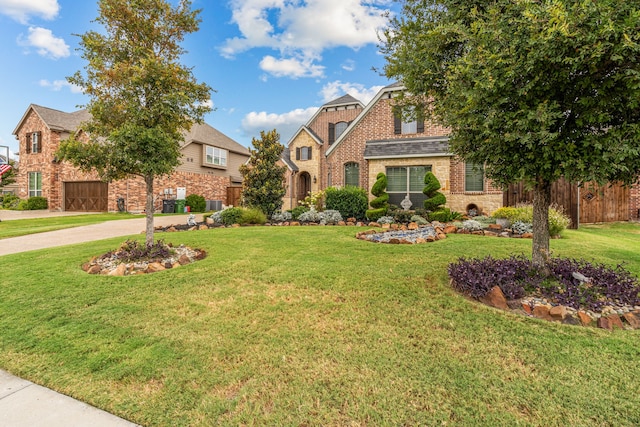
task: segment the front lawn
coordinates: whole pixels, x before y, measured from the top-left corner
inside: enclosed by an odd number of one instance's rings
[[[171,242],[206,249],[207,259],[173,270],[141,276],[116,277],[90,276],[80,270],[80,264],[119,245],[124,238],[2,257],[0,261],[0,368],[87,402],[142,425],[293,425],[357,425],[620,426],[639,425],[640,331],[606,331],[557,324],[494,310],[458,295],[448,286],[447,265],[459,257],[505,256],[531,252],[531,240],[452,235],[444,241],[418,245],[382,245],[354,239],[355,227],[247,227],[156,235]],[[566,231],[564,239],[551,241],[554,255],[578,257],[613,265],[623,261],[631,272],[640,276],[640,224],[626,224]]]
[[[100,223],[108,221],[137,218],[143,218],[143,215],[137,215],[126,213],[104,213],[100,214],[63,216],[55,216],[43,218],[24,219],[16,220],[8,220],[0,222],[0,239],[51,231],[75,227]]]

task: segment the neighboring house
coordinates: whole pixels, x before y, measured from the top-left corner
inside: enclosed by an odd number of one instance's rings
[[[54,155],[61,141],[78,131],[81,124],[91,117],[86,110],[68,113],[32,104],[28,108],[13,132],[19,142],[20,166],[18,175],[19,197],[42,196],[48,198],[49,210],[80,211],[118,211],[118,199],[124,199],[124,210],[132,212],[144,211],[146,197],[144,181],[139,176],[108,183],[101,182],[95,173],[83,173],[67,162],[58,160]],[[247,149],[207,124],[194,124],[186,135],[181,147],[182,154],[181,163],[171,175],[156,179],[154,185],[158,207],[161,203],[159,199],[175,197],[178,187],[186,188],[186,195],[193,194],[202,195],[207,200],[217,200],[229,205],[227,194],[236,187],[240,187],[242,179],[238,169],[240,165],[246,162],[250,155]]]
[[[323,105],[307,124],[301,128],[288,143],[282,159],[288,167],[288,192],[284,199],[283,209],[290,209],[310,191],[315,192],[331,186],[352,185],[362,187],[369,192],[377,174],[382,171],[387,175],[388,183],[387,191],[391,203],[399,206],[407,195],[413,204],[412,208],[421,208],[425,197],[422,192],[425,174],[429,171],[433,172],[439,180],[447,200],[447,206],[454,210],[464,212],[473,209],[479,212],[491,212],[502,205],[502,191],[485,179],[481,167],[462,163],[448,152],[448,129],[426,121],[417,120],[407,123],[393,113],[393,98],[405,88],[399,84],[392,84],[382,89],[366,107],[349,95]],[[305,147],[310,147],[310,151],[304,151]]]

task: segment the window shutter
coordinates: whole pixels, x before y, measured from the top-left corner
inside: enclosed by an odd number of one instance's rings
[[[300,160],[300,147],[297,147],[296,150],[296,160]]]
[[[328,143],[331,144],[334,142],[335,142],[335,124],[333,123],[329,123],[328,134]]]
[[[28,133],[27,132],[26,139],[26,153],[29,154],[31,153],[31,135]]]
[[[398,135],[401,134],[402,130],[402,121],[401,117],[394,116],[394,134]]]
[[[310,146],[306,149],[308,149],[308,160],[311,160],[312,158],[312,146]]]
[[[41,153],[42,151],[42,145],[41,132],[37,132],[37,137],[36,152]]]
[[[417,122],[417,133],[424,133],[424,120],[418,119]]]

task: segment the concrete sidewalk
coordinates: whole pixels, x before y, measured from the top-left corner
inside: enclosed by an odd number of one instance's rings
[[[10,427],[32,427],[36,426],[57,427],[133,427],[137,425],[106,412],[51,390],[14,376],[0,369],[0,425]]]
[[[108,221],[101,223],[23,236],[4,239],[0,239],[0,256],[34,250],[80,243],[117,237],[144,233],[146,222],[145,218]],[[154,217],[154,226],[166,226],[180,224],[186,224],[188,214],[182,215]]]
[[[19,378],[0,370],[0,426],[15,427],[32,427],[36,426],[51,427],[123,427],[136,425],[106,412],[49,389]],[[145,229],[145,218],[130,219],[109,221],[102,223],[0,240],[0,256],[40,249],[61,246],[142,233]],[[188,214],[183,215],[165,216],[154,218],[154,226],[165,226],[186,223]],[[56,216],[43,213],[39,217]]]

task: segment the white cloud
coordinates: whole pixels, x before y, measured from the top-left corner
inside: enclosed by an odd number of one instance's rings
[[[38,16],[50,20],[56,17],[59,11],[60,7],[57,0],[0,0],[0,13],[8,16],[19,22],[26,24],[30,16]]]
[[[58,80],[50,81],[43,79],[38,82],[41,87],[49,88],[55,91],[59,91],[64,88],[68,88],[73,93],[83,93],[82,87],[72,84],[65,80]]]
[[[280,52],[281,58],[277,59],[272,56],[266,56],[261,63],[262,69],[280,76],[303,77],[318,77],[320,66],[313,64],[321,59],[321,54],[325,49],[337,47],[348,47],[356,50],[366,45],[378,42],[378,32],[389,23],[385,7],[390,4],[390,0],[308,0],[304,2],[297,0],[231,0],[232,22],[238,26],[241,36],[228,39],[220,50],[223,56],[231,58],[237,54],[255,48],[270,48]],[[303,65],[308,71],[299,75],[295,73],[284,73],[282,69],[290,68],[295,65]]]
[[[354,61],[350,59],[348,59],[341,65],[342,69],[343,69],[350,72],[355,70],[356,69],[356,65]]]
[[[67,57],[70,55],[70,51],[69,47],[62,38],[55,37],[51,30],[39,27],[28,27],[29,34],[25,39],[23,35],[18,36],[18,43],[23,46],[36,48],[37,52],[42,56],[49,57],[53,59],[58,59]]]
[[[286,144],[296,131],[312,117],[318,109],[318,107],[311,107],[304,109],[296,109],[285,113],[279,114],[263,112],[252,112],[246,115],[242,121],[242,126],[243,132],[246,136],[258,138],[261,130],[269,131],[275,128],[280,135],[280,142]]]
[[[309,58],[295,59],[297,58],[283,59],[278,59],[269,55],[264,57],[260,63],[260,68],[264,71],[276,77],[290,77],[296,79],[302,77],[323,77],[325,67],[313,64],[313,60]]]
[[[384,86],[373,86],[367,89],[364,85],[356,83],[342,82],[338,80],[338,81],[331,82],[324,85],[320,93],[324,102],[329,102],[342,96],[348,94],[361,101],[364,105],[368,104],[383,87]]]

